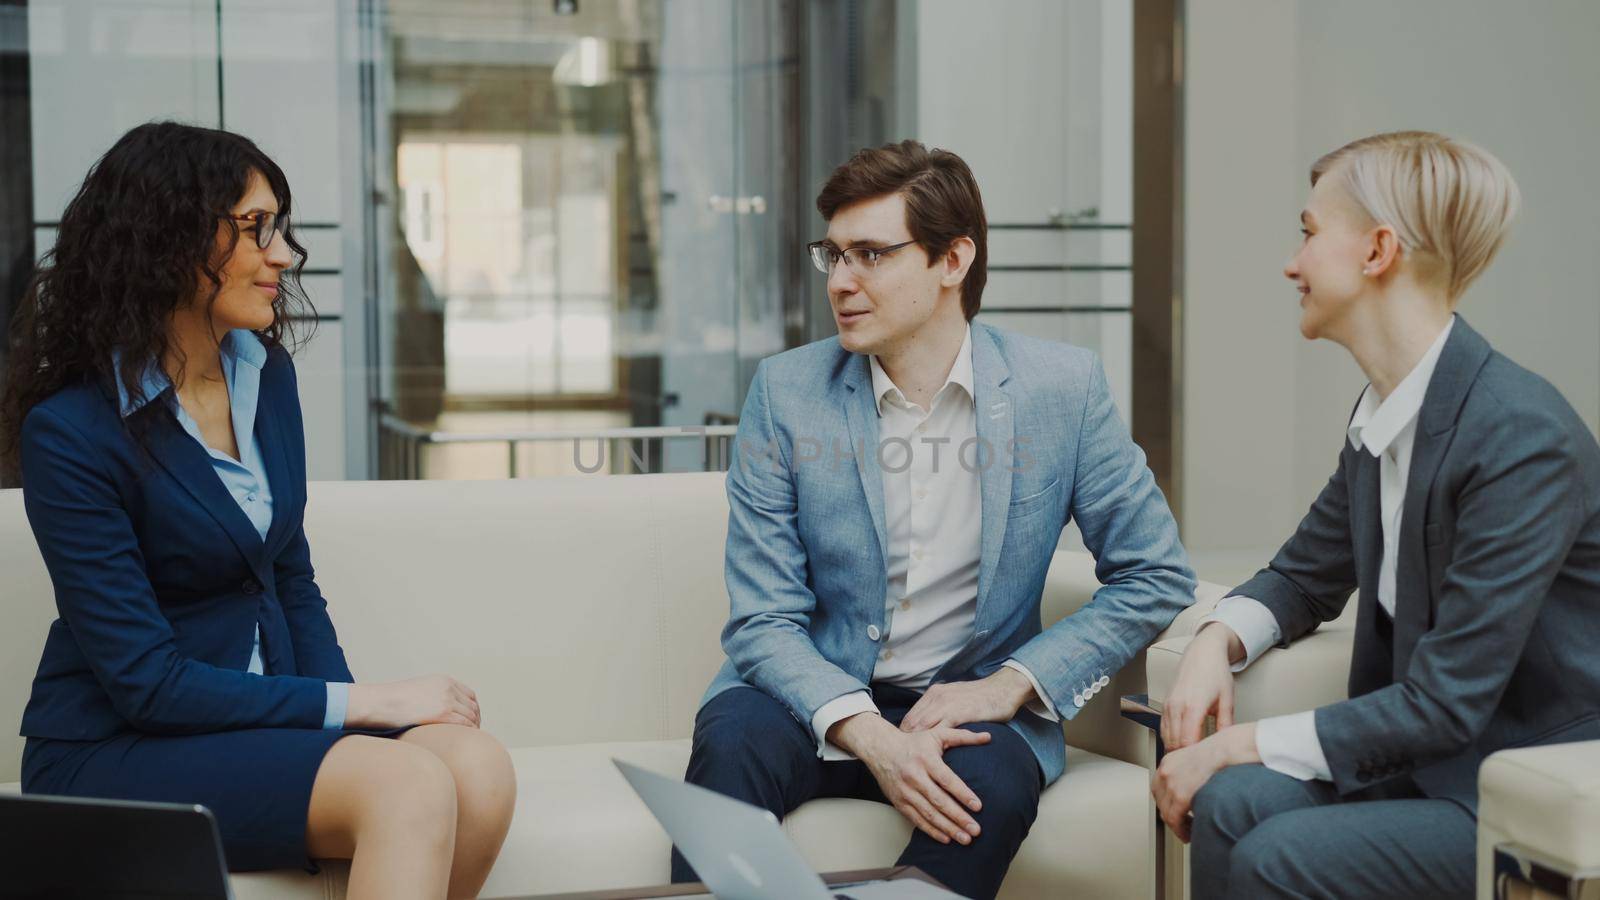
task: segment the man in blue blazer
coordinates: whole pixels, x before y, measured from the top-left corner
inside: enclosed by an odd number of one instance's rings
[[[759,365],[743,411],[727,487],[731,507],[725,569],[732,613],[722,636],[728,660],[709,688],[697,718],[688,780],[783,815],[816,796],[864,797],[890,803],[917,827],[900,863],[918,866],[965,896],[993,897],[1034,818],[1041,789],[1064,772],[1065,750],[1060,720],[1071,717],[1193,599],[1194,580],[1166,503],[1115,410],[1102,368],[1091,352],[974,324],[986,275],[986,220],[972,172],[956,155],[910,141],[861,152],[834,172],[818,198],[828,237],[810,246],[813,262],[825,273],[840,336],[775,356]],[[1040,601],[1048,566],[1067,521],[1076,520],[1104,585],[1082,610],[1042,631]],[[692,880],[691,867],[674,853],[674,879]]]

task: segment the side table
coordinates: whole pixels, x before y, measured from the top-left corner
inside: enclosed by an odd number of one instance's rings
[[[1151,802],[1151,846],[1155,869],[1154,886],[1154,900],[1188,900],[1188,870],[1187,845],[1172,835]],[[1121,697],[1121,716],[1146,728],[1153,743],[1153,758],[1158,766],[1164,754],[1165,748],[1160,735],[1161,708],[1159,703],[1150,699],[1147,694],[1134,694]]]

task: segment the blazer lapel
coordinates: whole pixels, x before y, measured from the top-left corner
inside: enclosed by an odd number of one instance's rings
[[[166,397],[157,397],[135,415],[152,415],[147,441],[155,459],[174,479],[219,525],[253,569],[258,570],[264,546],[255,528],[216,473],[208,452],[186,432],[168,407]]]
[[[882,479],[878,461],[879,427],[877,401],[873,394],[869,363],[866,356],[851,353],[845,362],[847,395],[845,399],[845,408],[850,440],[854,451],[857,469],[878,542],[881,560],[887,561],[887,542]]]
[[[1355,643],[1349,681],[1350,696],[1359,696],[1387,683],[1393,660],[1391,649],[1380,641],[1378,617],[1383,615],[1377,596],[1381,564],[1382,544],[1380,501],[1380,474],[1378,461],[1364,450],[1353,449],[1355,463],[1351,468],[1351,492],[1350,525],[1355,557],[1357,584],[1357,633],[1360,638]]]
[[[1463,320],[1458,318],[1436,364],[1418,417],[1403,507],[1397,564],[1396,619],[1394,676],[1403,677],[1416,643],[1432,624],[1433,601],[1427,576],[1424,536],[1429,496],[1443,458],[1454,435],[1457,419],[1466,394],[1492,351],[1486,341]]]
[[[1364,587],[1363,593],[1375,601],[1377,584],[1381,565],[1382,541],[1380,504],[1381,496],[1379,462],[1364,450],[1355,450],[1357,464],[1353,468],[1353,484],[1351,516],[1352,535],[1355,547],[1358,583]]]
[[[290,449],[284,425],[284,412],[280,408],[280,397],[283,386],[274,380],[269,381],[269,372],[263,371],[258,397],[257,411],[254,429],[260,446],[273,500],[272,520],[267,535],[267,547],[278,547],[291,509],[298,509],[303,482],[298,478],[293,477],[289,463]]]
[[[1454,431],[1453,426],[1436,435],[1427,433],[1419,424],[1416,433],[1401,520],[1401,531],[1397,546],[1395,612],[1395,650],[1393,674],[1397,680],[1405,676],[1412,650],[1432,623],[1432,599],[1429,595],[1425,553],[1424,531],[1427,502],[1435,476]]]
[[[1002,387],[1009,378],[1009,369],[988,331],[976,324],[972,329],[973,376],[976,390],[975,405],[978,464],[980,471],[981,510],[980,564],[977,597],[977,614],[980,618],[998,568],[999,558],[1003,548],[1012,489],[1011,452],[1014,435],[1014,411],[1010,396]]]

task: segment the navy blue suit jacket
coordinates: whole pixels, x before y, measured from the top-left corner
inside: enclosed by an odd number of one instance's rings
[[[272,345],[261,378],[256,428],[274,497],[273,517],[265,542],[218,477],[205,450],[185,432],[171,411],[172,388],[124,420],[114,393],[88,383],[64,389],[31,410],[22,427],[21,451],[25,509],[53,583],[60,618],[52,623],[21,726],[24,737],[96,741],[130,729],[159,734],[184,734],[259,727],[323,728],[327,681],[353,682],[314,576],[302,523],[306,496],[303,428],[293,365],[285,349]],[[258,625],[267,677],[246,673]]]

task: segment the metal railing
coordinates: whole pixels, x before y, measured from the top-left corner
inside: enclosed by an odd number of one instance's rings
[[[420,428],[390,413],[379,417],[380,478],[414,480],[427,479],[427,448],[431,446],[505,444],[507,477],[519,478],[518,447],[523,444],[572,443],[574,468],[588,475],[605,471],[616,474],[667,471],[666,443],[670,441],[703,441],[699,471],[727,471],[731,441],[738,427],[731,425],[632,427],[601,429],[542,430],[478,432],[438,431]],[[584,443],[593,441],[597,447],[592,466],[583,452]],[[660,452],[651,454],[652,442]]]

